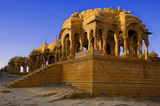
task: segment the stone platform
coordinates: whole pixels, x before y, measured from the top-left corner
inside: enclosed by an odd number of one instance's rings
[[[69,83],[73,86],[83,90],[89,92],[93,95],[100,95],[102,94],[114,96],[124,96],[141,97],[145,98],[146,97],[150,97],[159,96],[160,94],[160,62],[152,62],[137,58],[126,58],[111,56],[103,54],[103,51],[98,50],[94,50],[90,51],[86,51],[76,54],[75,59],[72,59],[68,60],[58,63],[60,65],[50,65],[49,71],[47,67],[45,71],[43,71],[43,74],[39,73],[35,75],[31,73],[29,78],[24,80],[22,84],[20,83],[16,86],[19,87],[26,87],[27,83],[29,87],[34,86],[39,86],[46,83],[50,82],[50,84],[52,84],[62,82]],[[40,78],[48,78],[44,80],[43,79],[43,83],[39,83],[42,79]],[[31,85],[30,81],[31,82],[36,84]],[[9,87],[17,87],[13,85]],[[26,85],[24,86],[23,86],[25,81]],[[58,69],[58,71],[55,70]]]

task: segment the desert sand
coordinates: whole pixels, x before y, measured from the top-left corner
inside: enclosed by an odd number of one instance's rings
[[[61,84],[51,85],[44,85],[39,87],[25,88],[7,88],[5,85],[5,84],[11,82],[9,81],[13,81],[18,78],[22,76],[18,75],[9,75],[5,73],[0,73],[0,106],[160,106],[160,97],[152,98],[148,99],[144,99],[127,97],[122,97],[124,96],[119,97],[115,97],[103,95],[99,97],[94,97],[92,96],[88,93],[73,87],[70,85],[62,83]]]

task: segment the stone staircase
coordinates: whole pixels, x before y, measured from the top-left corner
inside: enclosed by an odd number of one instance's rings
[[[6,84],[7,87],[11,88],[15,88],[30,87],[34,87],[44,85],[50,84],[54,84],[60,82],[61,82],[62,71],[63,67],[62,69],[62,64],[60,64],[54,63],[56,64],[52,64],[41,67],[41,68],[34,71],[14,81],[9,83],[10,84]]]

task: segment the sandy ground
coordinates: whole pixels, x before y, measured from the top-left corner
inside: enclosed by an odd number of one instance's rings
[[[0,90],[10,90],[10,92],[6,93],[0,93],[0,106],[160,106],[160,98],[148,99],[138,99],[127,97],[103,97],[105,96],[97,97],[90,97],[92,96],[85,92],[70,86],[70,85],[61,84],[46,86],[37,87],[29,88],[13,88],[11,89],[6,87],[5,84],[16,79],[22,76],[14,75],[8,75],[4,73],[1,73],[0,76]],[[76,98],[78,94],[80,98]]]

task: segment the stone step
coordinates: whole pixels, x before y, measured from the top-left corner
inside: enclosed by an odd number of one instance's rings
[[[21,83],[23,84],[23,82],[24,80],[31,80],[31,78],[33,78],[34,76],[38,76],[41,75],[44,72],[48,71],[48,69],[49,69],[57,64],[51,64],[41,67],[38,69],[28,74],[27,74],[26,75],[21,77],[22,77],[17,79],[18,79],[12,82],[10,82],[9,84],[6,84],[7,87],[14,87],[14,86],[17,86],[17,84],[20,84]],[[16,84],[16,85],[15,85]]]

